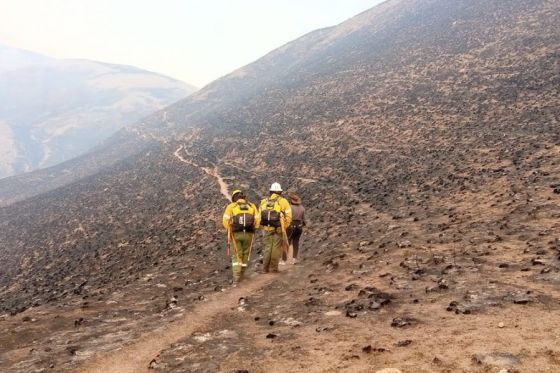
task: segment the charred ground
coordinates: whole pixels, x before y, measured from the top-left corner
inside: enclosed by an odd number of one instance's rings
[[[280,363],[297,370],[340,370],[392,364],[417,371],[492,370],[492,362],[523,369],[557,367],[559,352],[553,348],[558,321],[560,270],[558,241],[560,145],[560,58],[559,3],[552,1],[437,1],[387,2],[335,28],[320,30],[293,42],[143,122],[137,130],[153,141],[134,155],[89,178],[45,194],[1,209],[0,311],[16,315],[3,317],[3,366],[71,368],[100,350],[99,338],[130,340],[139,329],[157,326],[155,314],[171,317],[166,310],[173,295],[184,310],[227,283],[228,267],[217,222],[224,202],[215,180],[198,167],[216,165],[228,184],[248,189],[255,200],[273,179],[299,191],[308,207],[312,224],[305,238],[305,262],[249,299],[252,312],[217,318],[209,333],[233,329],[232,350],[212,362],[223,370],[242,369],[240,355],[256,350],[269,358],[251,363],[257,371],[280,370]],[[37,347],[54,340],[52,350],[26,354],[32,341],[21,337],[34,325],[40,329],[52,324],[52,307],[69,316],[67,322],[34,339]],[[156,360],[161,368],[190,371],[214,369],[191,357],[179,361],[170,349]],[[87,320],[79,333],[67,332],[74,314]],[[267,322],[291,317],[301,324],[284,324],[277,334]],[[113,331],[99,332],[112,311],[126,320],[112,322]],[[493,338],[498,320],[507,320],[503,340]],[[193,165],[180,162],[172,155],[181,146]],[[239,326],[249,322],[254,335],[244,335]],[[183,341],[184,346],[208,352],[212,349]],[[38,314],[37,323],[21,324],[23,318]],[[544,320],[542,326],[531,331],[530,319]],[[542,342],[517,343],[521,335]],[[131,312],[123,304],[143,304]],[[84,355],[66,351],[69,343]],[[157,277],[160,288],[146,278]],[[309,363],[294,363],[293,355]],[[449,343],[461,347],[452,353]],[[473,328],[460,329],[467,321]],[[325,366],[313,365],[324,358]],[[425,334],[435,336],[428,344]]]

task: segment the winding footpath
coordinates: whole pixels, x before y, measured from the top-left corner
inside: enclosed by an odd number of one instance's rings
[[[195,332],[210,327],[218,318],[227,317],[233,307],[237,306],[239,299],[262,289],[273,281],[277,275],[263,275],[252,272],[240,286],[228,288],[222,292],[209,295],[206,301],[197,305],[191,310],[186,312],[182,318],[170,324],[166,324],[156,329],[147,332],[135,340],[112,352],[95,356],[78,368],[75,372],[98,373],[128,373],[149,372],[152,359],[156,358],[160,352],[177,342],[190,336]],[[216,165],[209,167],[203,167],[198,165],[193,161],[185,157],[186,153],[184,146],[180,146],[174,153],[174,157],[180,161],[198,168],[216,180],[224,197],[230,200],[230,194],[228,186],[219,173]],[[289,268],[280,268],[281,272],[290,272]]]
[[[228,201],[231,200],[231,195],[227,184],[221,176],[218,170],[218,166],[214,165],[213,167],[203,167],[198,165],[192,161],[185,158],[181,155],[181,151],[185,148],[182,144],[174,153],[174,155],[178,160],[182,162],[193,166],[199,168],[205,172],[206,174],[215,178],[220,188],[221,193]]]
[[[89,373],[106,373],[110,372],[127,373],[148,372],[150,363],[160,352],[176,342],[189,336],[194,332],[208,327],[216,318],[223,317],[237,305],[240,298],[254,293],[273,281],[276,276],[272,275],[260,275],[253,273],[238,287],[232,287],[223,292],[208,296],[208,300],[196,306],[181,319],[173,323],[145,333],[141,337],[129,344],[110,353],[97,356],[80,367],[77,371]],[[215,178],[220,187],[220,191],[225,198],[230,199],[230,193],[227,185],[219,173],[217,166],[209,167],[203,167],[184,157],[181,153],[185,148],[181,145],[174,153],[175,158],[182,162],[201,169],[207,174]]]
[[[203,330],[210,325],[217,317],[224,317],[227,313],[231,312],[231,308],[237,306],[239,299],[255,292],[272,282],[276,275],[260,275],[253,273],[238,287],[231,288],[221,293],[210,295],[207,300],[190,311],[181,319],[155,330],[146,333],[136,340],[111,353],[94,358],[80,367],[76,372],[95,373],[128,373],[149,372],[149,364],[160,352],[173,344],[191,335],[198,330]]]

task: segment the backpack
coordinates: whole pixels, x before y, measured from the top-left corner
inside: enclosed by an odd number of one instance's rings
[[[276,228],[281,227],[281,221],[280,223],[281,213],[281,208],[279,203],[279,198],[274,200],[267,198],[261,202],[261,225],[263,226]]]
[[[237,202],[233,209],[233,213],[231,219],[232,232],[239,232],[243,231],[248,232],[254,232],[255,226],[255,220],[254,216],[256,212],[256,209],[254,205],[248,202]]]

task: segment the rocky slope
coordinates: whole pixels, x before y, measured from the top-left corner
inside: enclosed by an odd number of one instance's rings
[[[0,45],[0,150],[0,178],[51,166],[85,153],[123,127],[192,93],[195,88],[176,80],[136,68],[83,60],[60,60]]]
[[[134,371],[140,366],[167,371],[370,371],[391,365],[413,372],[556,371],[560,363],[557,340],[560,272],[558,230],[560,183],[558,179],[560,149],[559,104],[560,3],[552,1],[391,0],[334,28],[320,30],[295,41],[147,119],[138,125],[137,153],[80,182],[0,209],[0,293],[3,329],[0,366],[22,371],[52,367],[62,370],[85,366],[90,371],[107,371],[117,361]],[[225,289],[230,272],[218,223],[225,200],[214,175],[203,170],[214,169],[229,186],[248,188],[252,200],[260,196],[274,179],[300,192],[309,209],[311,225],[305,238],[303,263],[276,277],[250,279],[246,288]],[[123,355],[106,353],[124,345]]]

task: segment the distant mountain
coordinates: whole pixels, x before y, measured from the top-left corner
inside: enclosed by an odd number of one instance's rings
[[[0,178],[51,166],[73,158],[88,151],[121,128],[165,106],[189,95],[195,88],[177,80],[133,67],[83,60],[61,60],[18,49],[0,45]]]
[[[52,58],[33,52],[11,47],[0,44],[0,73],[8,71],[23,69],[30,66],[44,64],[53,60]]]

